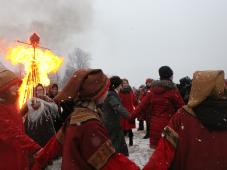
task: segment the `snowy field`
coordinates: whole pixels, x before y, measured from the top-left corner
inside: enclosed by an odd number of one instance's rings
[[[134,145],[129,147],[128,145],[129,152],[129,159],[134,161],[140,168],[143,168],[144,166],[147,162],[150,156],[153,152],[155,150],[150,149],[149,146],[149,139],[142,139],[145,134],[145,132],[143,131],[136,131],[136,128],[134,131]],[[60,170],[61,164],[61,160],[56,160],[58,161],[54,161],[53,165],[46,168],[46,170]],[[126,136],[126,143],[128,144],[129,142],[128,138]]]
[[[145,132],[143,131],[138,131],[134,130],[134,145],[129,147],[128,146],[129,152],[129,159],[134,161],[140,168],[144,167],[145,163],[146,164],[154,150],[149,148],[149,139],[142,139],[145,134]],[[128,140],[126,137],[126,142],[128,145]]]

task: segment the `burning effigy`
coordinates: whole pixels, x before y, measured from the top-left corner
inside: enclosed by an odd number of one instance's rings
[[[49,49],[45,48],[39,46],[40,37],[35,33],[34,32],[30,38],[30,42],[29,43],[18,41],[21,44],[19,44],[15,47],[9,49],[5,59],[9,60],[13,65],[21,64],[24,66],[25,74],[22,84],[20,87],[19,92],[19,108],[21,108],[26,102],[26,101],[34,96],[34,88],[39,84],[43,84],[41,85],[48,86],[50,83],[50,79],[48,78],[48,74],[55,73],[58,71],[63,62],[63,58],[57,56],[52,52]]]
[[[14,65],[18,64],[22,64],[24,67],[24,71],[25,73],[23,78],[22,83],[19,89],[19,96],[18,105],[20,109],[20,113],[24,118],[24,126],[26,134],[39,144],[40,146],[44,146],[48,141],[56,132],[55,123],[59,117],[58,108],[57,104],[45,94],[45,86],[50,85],[50,79],[48,78],[48,74],[56,73],[59,69],[63,62],[63,58],[59,57],[49,50],[49,49],[39,46],[40,37],[35,33],[30,37],[30,43],[20,41],[16,41],[20,44],[14,47],[9,49],[5,59],[9,60]]]

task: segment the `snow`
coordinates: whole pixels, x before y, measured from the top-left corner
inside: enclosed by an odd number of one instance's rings
[[[154,150],[149,148],[149,139],[143,139],[144,134],[145,136],[145,131],[138,131],[135,129],[133,130],[134,136],[134,145],[132,146],[128,146],[129,152],[129,159],[133,161],[142,169],[146,163],[147,163],[149,159],[151,154],[152,154]],[[46,168],[46,170],[60,170],[61,166],[61,161],[60,159],[55,161],[54,160],[53,165],[52,165]],[[129,141],[128,137],[126,137],[126,138],[126,142],[128,145]]]
[[[143,137],[145,134],[145,132],[143,131],[138,131],[134,130],[134,145],[132,146],[128,146],[129,152],[129,159],[133,161],[142,169],[144,166],[148,161],[150,157],[154,150],[149,148],[149,139],[143,139]],[[128,144],[128,140],[126,137],[126,141]]]

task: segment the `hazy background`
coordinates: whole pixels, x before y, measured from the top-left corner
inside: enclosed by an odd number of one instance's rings
[[[6,1],[0,0],[1,4],[0,11],[0,48],[2,56],[10,44],[17,39],[24,40],[35,30],[40,34],[42,45],[51,48],[56,54],[66,56],[76,47],[80,47],[92,56],[91,67],[101,68],[109,75],[117,75],[128,78],[132,85],[137,86],[144,82],[147,77],[158,79],[158,68],[162,65],[167,65],[171,66],[175,74],[174,80],[177,82],[179,78],[187,75],[191,76],[195,70],[212,69],[224,69],[227,73],[227,9],[227,0],[47,0],[14,0]]]

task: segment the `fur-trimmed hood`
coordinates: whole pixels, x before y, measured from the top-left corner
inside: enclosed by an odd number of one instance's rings
[[[174,89],[175,89],[177,88],[175,84],[171,81],[169,80],[155,80],[157,81],[153,81],[151,87],[155,93],[165,93],[163,92],[168,91]]]

